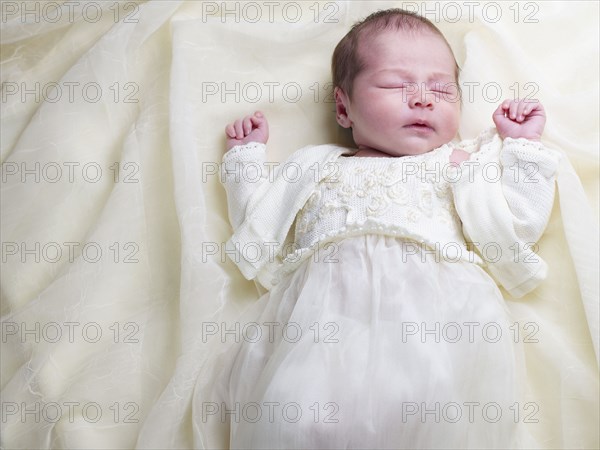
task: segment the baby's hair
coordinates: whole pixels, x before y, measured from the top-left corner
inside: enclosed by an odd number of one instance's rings
[[[341,88],[351,100],[354,79],[365,67],[364,61],[360,58],[358,49],[359,45],[359,39],[364,35],[369,35],[392,28],[396,30],[429,30],[442,38],[453,56],[455,64],[455,79],[458,89],[459,68],[451,48],[441,31],[428,19],[413,12],[403,10],[399,8],[385,9],[371,14],[363,20],[354,24],[350,30],[337,45],[332,56],[332,66],[333,86]]]

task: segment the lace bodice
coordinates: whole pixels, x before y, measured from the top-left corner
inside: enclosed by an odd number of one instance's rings
[[[426,246],[441,256],[445,256],[453,260],[466,259],[472,262],[480,262],[478,255],[467,250],[465,240],[461,230],[461,221],[454,207],[450,182],[455,178],[456,168],[449,163],[449,157],[453,148],[448,144],[425,154],[402,157],[350,157],[340,156],[324,178],[320,181],[296,218],[295,242],[300,249],[313,248],[317,244],[367,232],[402,237]],[[294,254],[288,260],[298,257]]]

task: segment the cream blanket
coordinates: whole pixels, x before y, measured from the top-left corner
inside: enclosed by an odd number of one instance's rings
[[[226,448],[227,429],[202,429],[202,388],[224,348],[207,325],[229,324],[262,294],[254,283],[246,280],[221,250],[231,233],[224,190],[218,179],[226,123],[260,108],[270,120],[271,132],[268,150],[271,161],[280,162],[303,145],[329,143],[350,144],[335,122],[329,71],[332,49],[353,23],[379,8],[404,7],[419,11],[437,24],[454,48],[459,63],[465,97],[460,138],[472,138],[492,124],[491,116],[500,99],[528,95],[542,100],[548,116],[543,142],[567,156],[582,184],[571,177],[557,202],[538,252],[549,265],[549,279],[524,299],[505,298],[516,319],[537,343],[526,343],[529,390],[524,402],[534,402],[538,409],[528,428],[538,448],[598,448],[598,367],[594,350],[598,329],[597,225],[598,221],[598,74],[598,2],[202,2],[198,1],[104,2],[24,3],[2,2],[2,124],[1,152],[2,328],[2,448]]]

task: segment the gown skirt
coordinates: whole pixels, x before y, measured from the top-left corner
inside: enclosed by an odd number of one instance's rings
[[[214,391],[224,402],[220,418],[230,423],[230,448],[291,448],[314,449],[345,448],[394,448],[419,449],[442,448],[518,448],[518,429],[528,411],[522,403],[523,365],[522,341],[502,294],[491,277],[477,264],[462,260],[444,260],[407,239],[387,235],[367,234],[339,240],[321,247],[247,310],[238,343],[229,351]]]

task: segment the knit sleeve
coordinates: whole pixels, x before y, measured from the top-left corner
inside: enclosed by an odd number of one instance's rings
[[[251,142],[247,144],[235,146],[225,153],[222,159],[221,172],[221,180],[226,191],[229,217],[232,228],[236,231],[244,221],[248,204],[258,189],[268,181],[268,172],[265,164],[266,152],[266,145],[258,142]]]
[[[508,138],[498,141],[482,148],[466,164],[470,170],[462,173],[460,179],[452,186],[456,208],[463,225],[463,234],[477,249],[492,275],[513,296],[520,297],[535,288],[547,275],[547,265],[537,253],[537,243],[546,228],[554,204],[556,175],[561,154],[540,143],[521,138],[517,139]]]
[[[521,242],[534,243],[539,240],[547,226],[554,202],[556,173],[560,156],[557,152],[546,148],[539,142],[530,141],[522,138],[516,139],[506,138],[500,155],[502,170],[502,185],[504,197],[511,211],[515,233]]]

